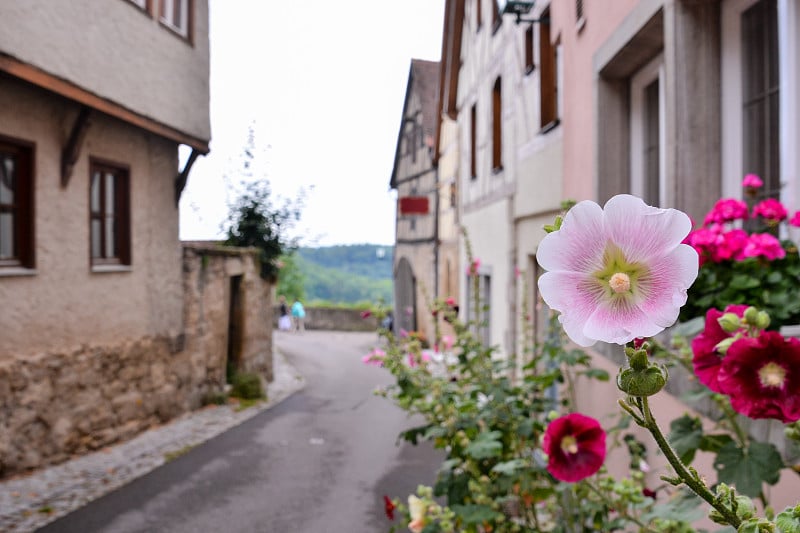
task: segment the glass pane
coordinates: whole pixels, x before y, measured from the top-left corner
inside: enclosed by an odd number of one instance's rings
[[[769,97],[768,137],[767,144],[769,164],[768,165],[768,176],[765,181],[768,188],[766,192],[770,196],[777,198],[780,196],[780,154],[779,131],[780,120],[779,107],[779,97],[777,93]]]
[[[100,213],[100,172],[93,172],[91,180],[91,213]]]
[[[745,174],[752,173],[762,176],[766,176],[765,146],[764,141],[766,136],[765,127],[765,117],[763,101],[744,107],[743,120],[743,161]]]
[[[102,257],[101,240],[101,220],[94,218],[91,221],[91,256],[94,258],[98,258]]]
[[[13,204],[14,199],[15,161],[11,155],[2,155],[0,161],[0,204]]]
[[[645,147],[644,159],[645,163],[644,192],[644,200],[651,205],[660,205],[660,167],[659,163],[660,157],[660,126],[659,91],[659,80],[657,79],[644,88],[645,112],[645,137],[644,141]]]
[[[763,93],[765,68],[764,62],[765,30],[764,10],[762,3],[758,3],[742,14],[741,19],[743,62],[743,100],[747,102]]]
[[[11,259],[15,257],[14,246],[14,241],[13,237],[14,233],[14,219],[12,213],[0,213],[0,259]]]
[[[106,217],[105,222],[105,257],[109,258],[118,256],[115,244],[114,231],[114,217]]]
[[[115,176],[111,173],[106,173],[105,178],[105,187],[104,210],[104,214],[113,214],[115,210],[114,196]]]

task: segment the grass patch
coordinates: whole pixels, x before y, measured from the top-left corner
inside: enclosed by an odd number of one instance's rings
[[[182,456],[189,452],[194,446],[192,445],[188,445],[180,449],[174,451],[166,452],[164,455],[165,462],[169,462]]]
[[[50,514],[54,512],[54,508],[49,505],[45,505],[41,507],[36,511],[42,514]]]

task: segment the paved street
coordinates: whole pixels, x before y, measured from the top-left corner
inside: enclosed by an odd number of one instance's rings
[[[299,334],[276,332],[275,345],[306,380],[306,387],[279,404],[116,491],[38,530],[43,532],[74,533],[192,532],[207,531],[279,533],[374,532],[388,531],[390,524],[383,512],[382,494],[405,497],[420,483],[431,483],[440,460],[438,453],[426,446],[416,447],[396,442],[397,433],[413,423],[389,401],[372,394],[375,386],[391,383],[385,370],[362,364],[361,358],[377,341],[375,334],[309,331]]]

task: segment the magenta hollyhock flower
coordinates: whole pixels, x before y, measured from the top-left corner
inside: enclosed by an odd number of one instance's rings
[[[603,464],[606,454],[606,435],[598,421],[593,418],[577,413],[573,413],[553,420],[547,427],[543,439],[543,450],[548,456],[547,470],[557,479],[567,482],[576,482],[595,474]]]
[[[371,311],[367,310],[363,310],[360,315],[362,319],[366,319],[370,317],[372,315]]]
[[[690,232],[682,243],[691,246],[698,253],[700,266],[710,260],[714,260],[717,248],[722,239],[721,234],[721,226],[713,225],[707,228],[699,228]]]
[[[759,188],[763,186],[763,182],[759,176],[755,174],[747,174],[744,178],[742,183],[743,187]]]
[[[718,382],[718,375],[722,362],[722,357],[716,348],[719,343],[728,338],[732,337],[735,333],[729,333],[723,330],[718,320],[724,313],[733,313],[742,318],[747,305],[728,305],[723,312],[714,308],[707,310],[704,330],[691,341],[694,371],[699,381],[715,392],[721,393],[722,391]]]
[[[467,276],[472,276],[478,273],[479,268],[481,263],[480,259],[476,258],[475,257],[469,265],[468,264],[467,270],[466,272]]]
[[[786,257],[786,252],[778,239],[770,234],[764,233],[762,234],[754,234],[750,235],[747,243],[743,251],[743,257],[763,257],[770,261]]]
[[[706,216],[704,220],[704,225],[708,225],[713,223],[722,224],[736,220],[746,220],[748,217],[748,209],[747,204],[743,201],[731,198],[719,199]]]
[[[395,517],[394,512],[396,507],[392,500],[386,495],[383,496],[384,504],[384,511],[386,516],[388,520],[393,521]]]
[[[789,225],[796,227],[800,227],[800,210],[798,211],[797,211],[789,221]]]
[[[549,233],[540,243],[537,253],[538,262],[547,272],[540,277],[538,284],[543,299],[551,308],[561,313],[559,319],[567,335],[580,346],[589,346],[598,341],[625,344],[637,337],[652,337],[674,323],[687,298],[686,292],[698,274],[698,255],[692,247],[681,243],[692,227],[688,216],[676,209],[661,209],[647,205],[639,198],[629,195],[617,195],[609,200],[603,208],[591,201],[580,202],[568,211],[559,230]]]
[[[787,211],[781,202],[773,198],[767,198],[754,206],[753,211],[753,216],[760,216],[765,219],[774,223],[779,222],[787,218],[788,214]]]
[[[793,338],[785,338],[777,331],[764,331],[757,337],[747,337],[737,340],[729,347],[718,375],[718,380],[721,390],[730,397],[732,407],[738,412],[752,419],[773,418],[789,424],[800,419],[800,340]]]

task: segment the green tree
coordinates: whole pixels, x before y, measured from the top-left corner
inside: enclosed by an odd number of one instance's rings
[[[278,261],[281,256],[295,250],[298,245],[297,239],[290,236],[292,229],[299,220],[303,205],[304,195],[302,189],[297,199],[275,199],[272,194],[270,184],[266,176],[254,176],[255,160],[255,140],[252,125],[249,130],[247,142],[242,155],[242,167],[239,172],[241,192],[235,202],[229,206],[229,213],[226,225],[227,245],[257,248],[260,252],[261,276],[271,281],[277,280],[279,271]]]
[[[295,252],[283,255],[280,259],[280,270],[277,287],[277,293],[286,297],[288,301],[300,300],[302,301],[306,300],[305,282],[305,276],[297,264]]]

